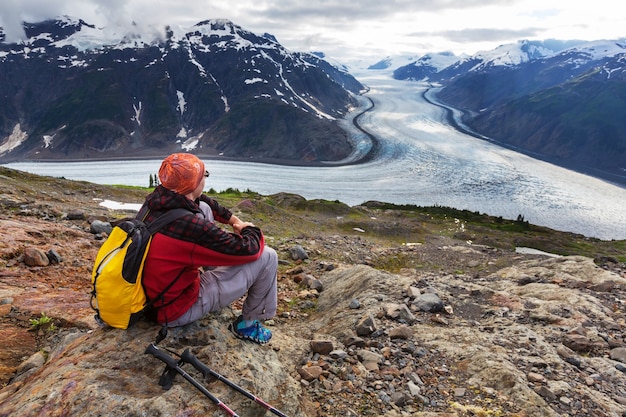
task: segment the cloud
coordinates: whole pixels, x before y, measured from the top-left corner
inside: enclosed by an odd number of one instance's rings
[[[13,43],[25,38],[25,34],[22,26],[19,21],[13,20],[7,20],[10,16],[0,11],[4,17],[3,16],[3,20],[0,20],[0,24],[4,31],[5,38],[5,42]]]
[[[7,42],[14,42],[25,37],[24,31],[21,22],[22,20],[17,1],[13,0],[4,0],[0,5],[0,23],[4,30]]]
[[[474,43],[491,42],[496,39],[516,41],[522,39],[535,38],[542,30],[539,28],[530,28],[514,30],[510,29],[476,28],[470,28],[459,30],[445,30],[434,33],[430,32],[412,32],[406,36],[418,38],[438,36],[451,42],[463,44],[464,43]]]
[[[292,1],[274,0],[264,2],[262,8],[255,11],[266,19],[287,20],[299,19],[303,17],[315,19],[328,19],[344,21],[352,21],[378,19],[383,20],[389,17],[424,12],[434,12],[451,9],[463,9],[488,6],[492,5],[503,6],[513,4],[516,0],[432,0],[428,1],[400,0],[383,1],[377,0],[362,0],[357,3],[343,0],[329,0],[314,2],[308,0]]]
[[[3,0],[0,3],[0,23],[5,31],[7,42],[14,42],[25,38],[22,22],[32,22],[44,20],[59,15],[66,14],[63,2],[42,0]]]
[[[218,18],[225,18],[246,29],[259,34],[267,32],[275,36],[282,45],[293,51],[321,51],[334,58],[346,59],[371,55],[374,59],[395,54],[414,55],[425,52],[447,51],[473,53],[481,49],[490,49],[504,43],[543,36],[558,39],[587,39],[616,38],[624,36],[625,18],[618,13],[612,13],[614,0],[595,0],[593,8],[567,0],[542,1],[538,0],[365,0],[358,1],[336,0],[235,0],[191,0],[175,2],[171,0],[0,0],[0,24],[4,27],[8,41],[14,41],[24,37],[20,21],[38,21],[62,15],[77,17],[108,31],[145,31],[160,32],[167,25],[190,27],[202,20]]]
[[[109,31],[119,31],[144,30],[153,26],[165,27],[168,17],[172,18],[169,12],[172,2],[161,2],[164,8],[155,7],[157,2],[114,0],[67,0],[63,1],[35,0],[3,0],[0,4],[0,24],[5,29],[6,42],[16,42],[25,38],[22,22],[35,22],[58,17],[64,15],[81,18],[89,23],[104,27]]]

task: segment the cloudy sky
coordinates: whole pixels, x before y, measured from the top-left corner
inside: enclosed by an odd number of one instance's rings
[[[0,0],[0,24],[5,28],[7,39],[14,40],[21,36],[19,21],[36,21],[64,14],[81,18],[99,26],[123,28],[133,21],[141,27],[159,28],[169,24],[189,27],[204,19],[225,18],[257,34],[272,33],[283,46],[293,51],[321,51],[332,57],[345,61],[357,59],[375,60],[392,55],[418,55],[428,52],[448,51],[471,54],[522,39],[577,39],[584,40],[617,39],[626,37],[626,14],[616,9],[616,0],[573,1],[569,0],[327,0],[196,0],[176,1],[158,0]]]

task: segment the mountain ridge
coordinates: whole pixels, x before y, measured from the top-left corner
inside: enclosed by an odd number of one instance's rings
[[[484,51],[468,57],[462,57],[451,64],[442,66],[433,65],[423,57],[393,71],[394,78],[432,83],[440,89],[436,96],[441,102],[464,112],[461,122],[473,131],[494,141],[572,169],[626,184],[626,127],[623,116],[626,106],[624,90],[626,83],[626,39],[586,42],[568,41],[525,41],[501,46],[491,51]]]
[[[323,62],[314,55],[289,52],[268,35],[258,36],[225,19],[205,20],[188,29],[168,27],[162,38],[148,39],[135,34],[109,33],[79,19],[65,18],[24,25],[29,38],[18,44],[0,44],[0,94],[8,98],[0,107],[0,159],[4,161],[23,159],[80,159],[155,156],[182,150],[229,157],[296,161],[300,163],[341,160],[351,155],[352,145],[347,133],[338,127],[336,120],[357,103],[352,95],[364,87],[350,75]]]

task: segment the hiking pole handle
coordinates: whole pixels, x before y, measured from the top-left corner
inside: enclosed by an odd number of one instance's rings
[[[150,354],[163,362],[170,368],[174,369],[179,366],[178,362],[173,357],[169,355],[165,352],[157,348],[154,344],[149,344],[145,351],[146,354]]]
[[[191,364],[195,368],[202,373],[205,378],[210,376],[224,383],[238,392],[260,405],[267,410],[280,417],[289,417],[261,399],[232,382],[220,374],[216,372],[199,360],[196,356],[191,353],[189,349],[185,349],[181,355],[181,361]]]
[[[190,351],[189,349],[185,349],[181,355],[181,358],[183,362],[191,364],[195,368],[202,373],[205,378],[210,376],[216,379],[220,380],[228,385],[228,382],[226,382],[224,377],[211,369],[202,362],[194,355]]]
[[[212,401],[215,405],[225,411],[230,417],[240,417],[220,400],[208,391],[205,387],[186,372],[185,372],[174,358],[165,352],[159,349],[152,343],[146,348],[145,353],[153,355],[156,358],[164,362],[169,367],[177,372]]]

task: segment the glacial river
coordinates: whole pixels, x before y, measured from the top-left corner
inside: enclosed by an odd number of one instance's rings
[[[229,187],[269,194],[280,192],[296,193],[308,199],[338,200],[354,206],[369,200],[425,206],[440,205],[514,219],[521,215],[529,222],[559,230],[574,232],[603,239],[626,239],[626,188],[541,161],[460,132],[448,124],[445,110],[426,101],[422,96],[428,85],[394,80],[383,73],[357,77],[371,89],[366,95],[375,104],[372,110],[361,115],[358,120],[361,126],[381,141],[377,156],[364,164],[317,167],[282,166],[249,162],[236,162],[217,159],[205,161],[212,175],[207,182],[207,189],[223,190]],[[141,161],[34,163],[11,163],[9,167],[39,174],[106,184],[148,185],[150,175],[158,172],[160,160]],[[351,123],[356,111],[342,124],[352,131],[357,147],[356,157],[366,153],[370,146],[366,135],[356,130]],[[363,98],[363,107],[370,103]]]

